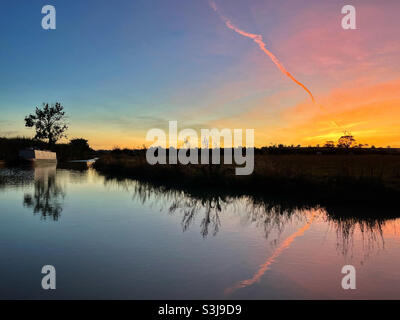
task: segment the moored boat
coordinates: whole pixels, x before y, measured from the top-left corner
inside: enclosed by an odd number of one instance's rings
[[[40,150],[32,148],[27,148],[29,149],[24,149],[19,151],[19,156],[21,160],[33,163],[40,162],[57,162],[57,156],[55,152],[53,152],[45,150]]]

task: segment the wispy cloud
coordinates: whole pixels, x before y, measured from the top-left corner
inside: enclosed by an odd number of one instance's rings
[[[288,77],[294,82],[305,90],[308,94],[313,102],[316,103],[313,95],[309,89],[305,85],[299,81],[289,72],[286,69],[276,56],[269,50],[268,50],[264,41],[261,35],[257,34],[253,34],[242,30],[234,25],[230,20],[220,13],[218,7],[214,1],[210,0],[210,5],[214,11],[218,14],[221,19],[225,23],[228,28],[245,37],[252,39],[259,47],[272,61],[278,68],[282,73]]]

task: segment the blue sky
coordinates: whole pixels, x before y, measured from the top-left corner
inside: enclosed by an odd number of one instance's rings
[[[69,116],[71,138],[79,136],[87,137],[94,147],[133,146],[142,143],[146,130],[155,127],[167,127],[167,120],[178,120],[182,126],[200,127],[228,125],[252,127],[252,120],[241,123],[244,111],[248,112],[262,105],[263,125],[276,126],[282,121],[282,112],[307,100],[304,93],[287,80],[251,41],[227,29],[205,0],[134,0],[107,1],[103,0],[58,1],[8,0],[2,1],[0,15],[0,109],[0,135],[33,135],[32,131],[23,127],[23,118],[43,102],[61,101]],[[262,35],[269,48],[282,59],[284,64],[313,90],[316,96],[324,96],[348,78],[348,73],[327,77],[314,59],[310,61],[308,48],[295,40],[285,42],[303,29],[321,27],[321,20],[340,19],[340,1],[321,4],[321,1],[290,1],[283,4],[264,0],[234,1],[216,0],[222,12],[244,30]],[[47,4],[55,5],[57,13],[57,29],[50,31],[41,29],[41,7]],[[278,137],[265,133],[263,138],[275,142],[287,140],[285,134]],[[315,21],[306,18],[314,9],[321,14]],[[359,34],[354,34],[347,39],[357,47]],[[356,0],[367,10],[374,2]],[[396,40],[390,31],[386,38],[390,43]],[[329,28],[332,32],[339,28],[339,22]],[[300,52],[292,52],[294,44]],[[318,44],[313,37],[312,46]]]
[[[147,120],[152,124],[169,117],[169,112],[176,108],[184,109],[190,107],[184,99],[171,105],[174,96],[201,89],[205,90],[221,77],[220,70],[227,68],[237,57],[214,49],[221,40],[216,36],[215,27],[219,22],[205,1],[118,1],[114,2],[102,0],[88,1],[31,1],[2,2],[0,33],[3,44],[0,56],[1,77],[0,82],[2,89],[0,93],[1,107],[8,115],[4,118],[13,126],[7,130],[29,133],[22,128],[24,115],[43,102],[63,101],[71,118],[71,123],[90,126],[89,120],[111,127],[120,124],[126,126],[127,117],[131,117],[132,125],[138,124],[135,117]],[[41,7],[47,4],[55,5],[57,15],[57,29],[52,32],[41,29]]]

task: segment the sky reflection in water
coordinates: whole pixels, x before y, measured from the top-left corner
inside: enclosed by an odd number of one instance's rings
[[[221,298],[265,299],[296,298],[400,298],[400,259],[399,222],[395,211],[344,207],[330,207],[251,196],[233,196],[212,191],[178,190],[125,179],[119,180],[105,177],[90,169],[63,169],[52,167],[38,167],[34,169],[0,169],[0,247],[4,263],[0,268],[2,276],[0,298],[134,298],[138,299]],[[40,289],[41,267],[45,264],[56,265],[58,286],[56,291],[49,293]],[[341,267],[346,264],[353,264],[357,270],[357,289],[353,291],[341,289]]]

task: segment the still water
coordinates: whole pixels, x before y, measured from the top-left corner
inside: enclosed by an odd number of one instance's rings
[[[214,192],[178,191],[129,180],[108,179],[92,169],[64,169],[49,167],[0,169],[0,298],[59,299],[284,299],[366,299],[400,299],[400,219],[396,218],[397,210],[339,207],[326,207],[316,204],[308,205],[248,196],[230,196]],[[54,265],[57,273],[57,289],[45,291],[41,286],[43,265]],[[341,268],[348,263],[356,268],[356,290],[343,290]]]

